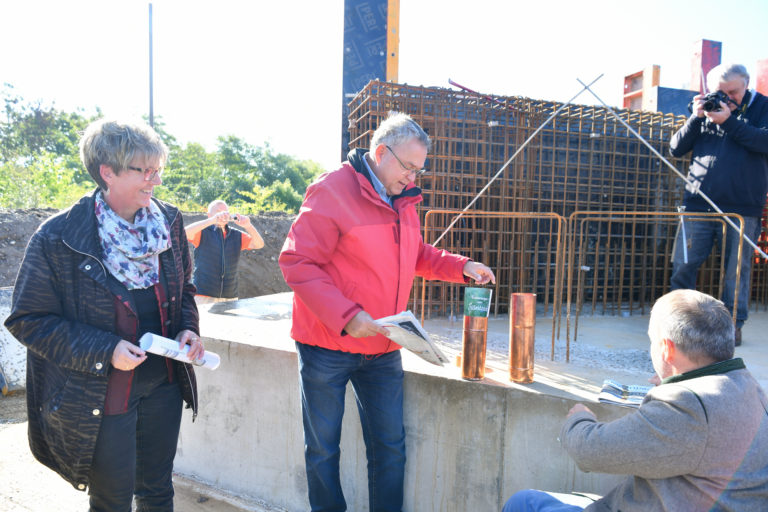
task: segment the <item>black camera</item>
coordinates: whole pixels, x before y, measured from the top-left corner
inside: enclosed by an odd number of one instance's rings
[[[727,104],[730,100],[728,96],[722,91],[718,90],[718,91],[713,92],[706,95],[702,98],[703,103],[702,107],[705,112],[719,111],[721,109],[720,102]]]

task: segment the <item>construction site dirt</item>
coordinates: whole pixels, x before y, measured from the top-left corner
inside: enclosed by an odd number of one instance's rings
[[[3,484],[0,488],[0,512],[68,512],[88,509],[88,494],[76,490],[54,472],[36,461],[29,450],[27,442],[26,394],[22,391],[6,396],[0,396],[0,449],[3,455],[0,459],[0,472],[3,476]],[[198,483],[174,474],[175,490],[174,505],[176,510],[188,512],[269,512],[273,509],[239,499],[231,495],[226,495],[215,489],[202,486]]]
[[[277,261],[278,255],[294,216],[282,213],[268,212],[251,216],[252,222],[264,239],[265,245],[261,250],[244,251],[240,259],[239,268],[239,293],[241,298],[250,297],[282,292],[289,290],[282,277]],[[28,240],[41,223],[57,211],[50,209],[31,209],[27,210],[0,210],[0,287],[13,286]],[[183,213],[185,225],[206,218],[203,213]]]

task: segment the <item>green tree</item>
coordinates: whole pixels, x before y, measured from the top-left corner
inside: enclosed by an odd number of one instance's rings
[[[64,165],[58,155],[45,151],[25,166],[14,162],[3,162],[0,166],[0,205],[7,208],[26,208],[41,207],[64,208],[69,206],[85,193],[93,187],[93,182],[78,183],[75,177],[76,171]]]
[[[258,148],[233,135],[218,137],[217,160],[228,186],[227,190],[221,190],[219,197],[231,204],[246,202],[248,198],[244,192],[252,191],[256,185]]]
[[[98,109],[95,116],[87,116],[81,111],[72,113],[61,111],[52,106],[46,106],[40,101],[29,103],[14,93],[13,88],[10,84],[5,84],[1,96],[4,104],[5,118],[0,124],[0,161],[4,163],[13,162],[29,165],[54,162],[57,167],[64,167],[73,170],[72,179],[79,183],[90,182],[90,178],[80,162],[78,145],[81,134],[88,124],[100,114]]]
[[[159,198],[167,200],[191,211],[198,210],[216,197],[209,199],[207,198],[216,194],[223,185],[224,181],[217,163],[217,155],[206,151],[200,143],[190,143],[183,147],[177,146],[176,151],[171,151],[163,178],[163,187],[157,188]]]
[[[200,144],[191,142],[183,146],[168,132],[162,118],[156,118],[154,127],[169,148],[169,156],[163,178],[163,186],[155,189],[158,197],[190,211],[203,209],[212,200],[221,198],[240,211],[252,213],[261,210],[298,211],[307,186],[323,169],[312,161],[300,161],[288,155],[275,153],[267,143],[262,147],[252,145],[235,135],[219,136],[216,151],[208,151]],[[5,118],[0,120],[0,207],[13,208],[46,207],[67,207],[94,184],[80,161],[78,144],[82,132],[91,121],[102,115],[97,108],[94,115],[88,116],[83,111],[65,112],[39,102],[28,103],[16,93],[10,84],[5,84],[0,94],[4,109]]]
[[[268,186],[271,184],[287,180],[296,192],[302,197],[305,192],[307,187],[311,181],[321,173],[323,169],[319,164],[309,161],[300,161],[284,154],[276,154],[272,152],[269,144],[265,144],[264,149],[259,152],[258,159],[258,176],[257,183],[262,186]]]

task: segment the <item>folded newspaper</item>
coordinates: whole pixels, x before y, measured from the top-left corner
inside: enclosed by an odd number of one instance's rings
[[[605,403],[612,403],[620,406],[636,408],[640,406],[646,394],[651,390],[653,386],[635,385],[627,385],[621,384],[614,380],[608,379],[603,382],[602,389],[598,396],[598,401]]]
[[[139,339],[139,345],[141,349],[154,354],[214,370],[220,365],[220,357],[216,354],[206,350],[202,359],[196,360],[190,360],[188,356],[189,345],[185,345],[183,349],[179,350],[179,342],[175,340],[151,333],[146,333]]]
[[[389,338],[393,341],[421,357],[425,360],[436,365],[441,366],[450,361],[432,341],[426,332],[411,311],[405,311],[399,314],[386,317],[375,320],[376,323],[387,328],[390,333]]]

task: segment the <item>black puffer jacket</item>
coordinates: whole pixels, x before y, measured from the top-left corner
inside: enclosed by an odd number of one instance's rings
[[[27,398],[30,448],[39,461],[54,470],[78,489],[85,490],[104,407],[112,353],[122,337],[117,332],[136,332],[135,326],[116,325],[119,316],[137,324],[136,312],[118,316],[116,307],[130,307],[127,289],[107,273],[101,261],[101,252],[94,209],[94,193],[90,193],[68,210],[60,212],[43,223],[31,238],[15,284],[11,314],[5,322],[6,327],[27,349]],[[169,221],[172,247],[159,256],[167,284],[168,310],[167,334],[171,337],[186,328],[199,334],[198,315],[194,300],[195,289],[191,282],[192,266],[181,214],[175,207],[153,199]],[[177,363],[175,374],[179,377],[185,402],[197,413],[197,396],[195,376],[191,366]]]

